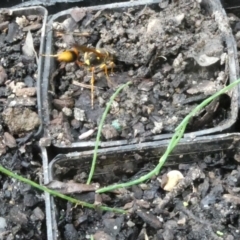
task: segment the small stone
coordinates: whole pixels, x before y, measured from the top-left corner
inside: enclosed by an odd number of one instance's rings
[[[106,233],[102,231],[99,231],[95,233],[93,237],[95,238],[93,239],[106,240],[114,240],[115,238]]]
[[[153,129],[150,131],[154,134],[158,134],[162,132],[163,127],[163,123],[161,122],[154,122],[154,126],[155,125]]]
[[[27,225],[28,221],[28,218],[26,213],[22,210],[21,209],[19,206],[20,205],[16,205],[12,208],[11,209],[9,215],[9,219],[7,220],[14,222],[12,223],[23,225]]]
[[[141,189],[145,191],[145,190],[149,190],[150,189],[149,185],[148,185],[144,183],[143,183],[139,185]]]
[[[161,186],[165,191],[172,191],[176,185],[177,185],[180,180],[184,178],[184,177],[180,171],[176,170],[171,170],[173,171],[169,171],[166,175],[163,175]]]
[[[129,220],[126,224],[127,224],[128,227],[134,227],[135,225],[135,223]]]
[[[75,119],[74,118],[71,122],[71,126],[75,129],[76,129],[80,128],[81,124],[81,122]]]
[[[142,81],[138,86],[138,88],[139,90],[148,92],[149,91],[153,88],[154,82],[153,81],[149,81],[145,80],[146,81]]]
[[[78,108],[74,108],[74,118],[77,120],[81,121],[85,121],[86,119],[85,111]]]
[[[231,235],[227,235],[225,239],[226,240],[234,240],[234,237]]]
[[[129,70],[128,72],[128,76],[132,77],[134,75],[134,71],[133,70]]]
[[[78,233],[74,226],[72,225],[74,224],[67,224],[65,225],[64,238],[66,240],[72,240],[79,239]]]
[[[36,207],[33,211],[33,213],[30,217],[32,221],[36,221],[40,220],[40,221],[44,220],[45,216],[44,212],[38,207]]]
[[[111,125],[109,124],[107,124],[103,126],[102,130],[102,134],[106,140],[117,138],[119,135],[118,131]]]
[[[186,223],[186,218],[181,218],[183,219],[179,219],[177,222],[178,225],[185,225]]]
[[[137,122],[137,123],[133,125],[134,135],[134,137],[139,136],[145,132],[145,128],[143,123],[139,122]]]
[[[62,111],[65,115],[66,116],[72,116],[72,110],[70,108],[64,107],[62,110]]]
[[[24,79],[24,84],[28,87],[33,87],[34,85],[34,79],[32,77],[28,75],[28,77],[27,75]]]
[[[111,105],[110,113],[114,115],[115,114],[119,112],[120,106],[119,108],[119,103],[117,101],[113,101]]]
[[[235,36],[235,37],[237,41],[240,40],[240,31],[238,31]]]
[[[28,193],[30,194],[25,194],[24,197],[23,202],[24,200],[24,205],[28,207],[33,207],[38,201],[37,197],[35,195]]]
[[[185,17],[185,15],[186,14],[182,13],[180,14],[176,16],[175,16],[174,20],[175,20],[177,26],[181,25],[181,24]]]
[[[142,189],[137,185],[133,185],[132,188],[133,193],[135,198],[138,199],[142,199],[143,193]]]
[[[121,227],[123,222],[123,217],[119,217],[114,219],[112,218],[108,219],[104,219],[103,222],[103,223],[105,227],[105,229],[104,227],[106,233],[111,234],[109,235],[114,236],[116,237],[119,233],[121,231]]]
[[[161,34],[163,31],[162,23],[161,19],[157,18],[151,18],[149,21],[148,25],[147,26],[147,33],[148,35],[157,34],[155,33]]]
[[[40,120],[38,114],[27,108],[8,108],[3,111],[2,116],[5,123],[8,127],[11,133],[14,134],[19,134],[24,132],[28,132],[34,129],[40,125]]]
[[[44,137],[39,140],[39,145],[42,147],[47,147],[51,145],[51,143],[52,139],[48,137]]]
[[[5,218],[1,217],[0,218],[0,232],[5,229],[6,229],[7,225],[7,222]]]

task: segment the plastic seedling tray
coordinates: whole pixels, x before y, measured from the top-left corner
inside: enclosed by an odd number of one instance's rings
[[[153,168],[155,166],[166,149],[167,141],[163,140],[150,143],[143,143],[111,148],[101,149],[98,152],[98,158],[95,171],[95,175],[93,178],[93,182],[99,182],[101,186],[111,185],[115,182],[121,181],[121,172],[132,170],[132,175],[147,163],[151,163]],[[216,153],[221,153],[226,154],[231,157],[238,153],[240,134],[219,134],[221,135],[198,137],[192,142],[185,139],[181,140],[168,159],[165,166],[177,166],[183,163],[192,163],[195,161],[201,160],[206,156]],[[47,184],[53,180],[63,180],[63,178],[67,178],[68,180],[76,174],[80,174],[82,172],[89,173],[93,152],[94,151],[75,152],[71,152],[67,154],[60,154],[50,161],[49,166],[46,150],[47,149],[43,148],[43,157],[45,177],[45,184]],[[59,235],[57,226],[58,212],[53,198],[48,195],[46,208],[49,239],[54,240],[58,239]]]
[[[42,20],[41,23],[42,25],[40,30],[41,32],[39,39],[39,47],[37,52],[36,52],[38,60],[36,63],[36,59],[34,64],[38,65],[37,66],[37,71],[33,73],[32,73],[31,77],[34,78],[36,75],[36,83],[35,85],[37,93],[36,92],[37,98],[37,107],[38,115],[40,119],[41,122],[38,129],[34,135],[36,137],[40,137],[43,131],[42,118],[42,103],[41,99],[42,93],[42,81],[44,66],[44,59],[41,55],[44,53],[45,47],[45,34],[48,11],[43,7],[39,6],[35,7],[30,7],[14,9],[10,10],[12,13],[12,19],[14,18],[32,15],[41,16]],[[26,30],[25,34],[26,36],[28,32]]]
[[[234,10],[240,7],[239,1],[235,0],[230,0],[226,1],[228,0],[223,0],[222,2],[224,7],[228,10]]]
[[[225,65],[225,69],[227,73],[228,83],[232,83],[238,78],[239,74],[237,57],[236,44],[229,26],[226,14],[219,0],[212,0],[210,1],[202,1],[201,7],[203,12],[208,12],[208,17],[212,16],[211,21],[217,28],[220,35],[224,41],[225,49],[228,59]],[[49,127],[51,125],[54,96],[50,91],[50,80],[55,70],[59,67],[55,59],[50,57],[46,57],[43,80],[43,101],[45,130],[45,136],[54,139],[53,144],[55,147],[62,148],[80,148],[87,147],[92,148],[95,144],[95,138],[96,134],[89,140],[78,140],[74,138],[76,140],[62,141],[60,135],[53,137]],[[228,93],[230,100],[230,105],[228,108],[227,119],[223,119],[216,124],[212,124],[210,128],[200,127],[200,130],[188,131],[183,138],[190,139],[200,136],[216,134],[223,132],[229,131],[233,128],[237,118],[238,112],[238,89],[237,87]],[[159,8],[159,1],[141,1],[104,5],[80,9],[84,12],[96,14],[96,12],[107,11],[111,13],[115,11],[123,12],[129,9],[141,9],[143,12],[147,5],[148,6]],[[115,140],[114,139],[106,140],[106,138],[102,138],[100,145],[100,147],[104,147],[121,146],[140,142],[164,140],[170,139],[172,135],[171,132],[175,129],[171,129],[168,133],[156,133],[146,137],[140,134],[136,136],[133,133],[130,138],[122,138],[121,136]],[[47,32],[46,55],[55,54],[57,49],[54,46],[54,32],[52,29],[53,23],[58,22],[62,22],[68,18],[70,22],[74,20],[70,17],[73,10],[75,9],[70,9],[55,15],[51,18],[48,24],[49,28]],[[138,87],[133,87],[130,91],[134,91]],[[72,132],[66,130],[67,134],[72,134]],[[197,74],[193,80],[199,81],[197,79]],[[82,103],[81,108],[87,107]],[[135,132],[141,131],[141,126],[139,131],[138,127]],[[101,115],[96,117],[98,119],[97,124]],[[131,126],[134,129],[133,125],[129,124],[127,127]],[[59,77],[53,81],[59,81]],[[88,96],[90,96],[90,90],[88,90]],[[95,107],[98,103],[95,99]],[[160,103],[163,99],[159,99]],[[91,108],[90,104],[87,108]],[[165,121],[162,123],[166,125]],[[78,136],[82,133],[80,131]],[[76,136],[76,131],[74,133]]]

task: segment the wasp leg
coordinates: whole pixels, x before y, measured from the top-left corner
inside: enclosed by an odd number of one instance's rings
[[[92,75],[90,83],[91,85],[91,104],[93,110],[94,98],[94,84],[95,80],[94,75],[94,67],[91,68]]]
[[[112,87],[113,86],[112,82],[109,77],[108,72],[108,66],[105,64],[101,67],[105,69],[104,70],[108,84],[109,87]]]
[[[104,67],[105,74],[107,78],[109,78],[108,71],[109,68],[111,68],[111,74],[113,74],[113,69],[115,66],[114,62],[110,62],[107,66],[107,64],[103,64],[102,67],[103,69]]]
[[[109,65],[111,68],[111,74],[113,74],[113,68],[115,67],[115,63],[114,62],[110,62]]]
[[[84,63],[78,60],[77,59],[76,64],[80,67],[84,66]]]
[[[114,62],[112,65],[111,63],[109,64],[104,63],[100,65],[100,69],[103,71],[104,71],[107,81],[109,85],[107,86],[111,87],[115,86],[114,85],[111,81],[108,74],[108,70],[111,66],[111,73],[113,73],[113,67],[115,66]]]

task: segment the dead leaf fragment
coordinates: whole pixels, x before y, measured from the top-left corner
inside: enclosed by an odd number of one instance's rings
[[[6,30],[9,24],[9,21],[4,21],[6,22],[0,22],[0,31],[2,31]]]
[[[17,146],[16,140],[15,139],[10,133],[6,132],[4,132],[4,141],[5,145],[9,147],[9,148],[13,148]]]
[[[27,96],[31,97],[32,96],[36,96],[36,88],[34,87],[30,87],[26,88],[20,88],[16,89],[16,96]]]
[[[128,210],[132,208],[134,205],[134,201],[133,201],[126,203],[123,208],[124,210]]]
[[[206,67],[214,64],[220,60],[220,58],[216,57],[210,57],[205,54],[201,54],[203,55],[197,55],[193,56],[193,57],[198,64],[203,67]]]
[[[17,90],[25,87],[25,83],[21,82],[14,83],[16,82],[12,81],[8,83],[7,86],[13,93],[16,93]]]
[[[169,172],[165,175],[164,175],[162,180],[161,187],[166,191],[172,191],[175,186],[177,185],[180,180],[184,178],[184,177],[180,171],[176,170],[173,170]]]
[[[86,10],[83,8],[73,8],[70,14],[71,14],[71,17],[75,20],[73,21],[78,22],[82,20],[86,15]]]
[[[42,26],[42,24],[40,23],[35,23],[33,24],[32,24],[28,26],[27,26],[22,29],[24,32],[33,31],[39,30]]]
[[[7,79],[7,75],[5,69],[4,70],[3,66],[0,65],[0,85],[4,84]]]
[[[240,197],[232,195],[233,194],[224,194],[223,197],[225,200],[225,201],[236,205],[240,205]]]
[[[8,107],[32,107],[36,106],[37,100],[36,98],[24,97],[16,97],[12,99],[9,98],[7,104]]]
[[[150,226],[155,229],[160,229],[162,226],[162,224],[156,216],[150,212],[143,210],[140,210],[136,211],[136,214],[146,223]]]
[[[206,95],[211,95],[218,91],[217,85],[216,82],[211,81],[207,80],[204,80],[196,84],[192,87],[187,90],[188,95],[189,94],[193,94],[192,95],[194,94],[203,93]]]
[[[34,48],[33,39],[32,35],[30,31],[28,31],[25,42],[22,48],[23,54],[26,56],[33,57],[35,56],[35,52]]]
[[[16,22],[21,28],[26,27],[29,23],[28,19],[23,15],[22,17],[16,17]]]
[[[178,225],[180,225],[184,226],[186,223],[186,218],[181,218],[183,219],[179,219],[177,222]]]
[[[71,98],[67,98],[63,99],[54,99],[53,102],[54,107],[58,110],[62,110],[65,107],[69,108],[73,108],[74,104],[74,100]]]
[[[5,144],[2,136],[0,136],[0,156],[1,156],[6,153],[6,145]]]
[[[95,191],[99,188],[99,184],[90,184],[92,185],[86,184],[82,184],[71,181],[64,183],[66,182],[56,181],[58,180],[54,180],[45,186],[51,189],[59,191],[60,193],[67,194],[75,193],[88,192]]]

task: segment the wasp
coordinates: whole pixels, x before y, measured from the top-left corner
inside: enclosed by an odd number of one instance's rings
[[[111,68],[111,72],[113,72],[113,68],[115,67],[114,60],[115,56],[108,51],[103,48],[98,48],[88,47],[83,45],[79,45],[75,44],[72,48],[59,53],[55,55],[50,55],[48,56],[55,57],[56,57],[59,62],[64,62],[68,63],[72,62],[76,62],[78,66],[82,67],[86,67],[90,70],[92,74],[90,82],[91,86],[91,105],[93,109],[94,97],[94,85],[95,79],[94,74],[96,69],[97,70],[104,71],[107,79],[107,81],[111,83],[108,73],[108,69]],[[80,59],[80,53],[84,53],[84,55],[82,61]]]

